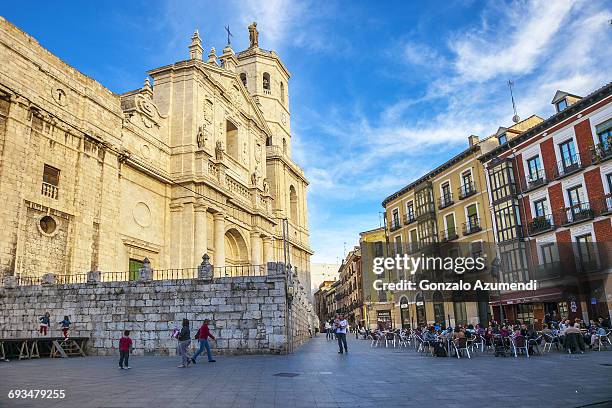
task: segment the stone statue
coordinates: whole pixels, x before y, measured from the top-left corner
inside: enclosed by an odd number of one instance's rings
[[[264,178],[263,181],[263,189],[265,194],[269,194],[270,190],[269,185],[267,178]]]
[[[253,48],[258,47],[258,37],[257,24],[258,23],[254,22],[252,24],[248,26],[249,33],[250,47],[248,48]]]
[[[251,174],[251,182],[253,186],[256,186],[257,184],[257,176],[256,172],[255,172]]]
[[[202,125],[198,127],[197,140],[197,145],[199,149],[201,149],[205,147],[206,143],[205,129],[204,125]]]
[[[217,160],[222,160],[223,158],[224,147],[222,141],[217,141],[216,144],[215,152],[215,156]]]

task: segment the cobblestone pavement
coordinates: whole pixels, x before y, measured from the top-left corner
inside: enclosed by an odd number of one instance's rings
[[[612,351],[588,352],[583,355],[568,355],[557,352],[530,358],[496,358],[490,355],[480,355],[471,359],[421,357],[412,349],[371,349],[368,342],[349,339],[349,354],[337,354],[336,344],[319,335],[290,356],[219,356],[216,363],[208,363],[204,360],[186,369],[177,369],[178,357],[131,357],[132,370],[118,370],[117,359],[110,357],[96,357],[61,359],[46,359],[0,363],[0,407],[125,407],[129,408],[150,407],[357,407],[576,407],[580,406],[603,407],[612,406]],[[64,389],[67,397],[62,400],[8,400],[9,389]]]

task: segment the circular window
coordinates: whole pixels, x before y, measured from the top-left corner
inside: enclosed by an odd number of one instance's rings
[[[53,234],[55,231],[57,227],[56,221],[50,216],[44,216],[40,221],[40,227],[42,231],[46,234]]]

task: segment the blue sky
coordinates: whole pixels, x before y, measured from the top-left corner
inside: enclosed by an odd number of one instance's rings
[[[260,33],[260,47],[277,50],[292,74],[289,86],[292,121],[294,159],[303,166],[310,180],[309,205],[311,244],[316,252],[313,262],[334,262],[342,258],[343,247],[358,243],[358,232],[379,226],[380,203],[385,197],[465,148],[469,134],[485,136],[510,123],[513,113],[505,81],[514,79],[519,115],[524,118],[534,113],[546,118],[554,112],[549,102],[557,88],[582,95],[612,80],[612,47],[611,2],[601,1],[461,1],[399,2],[269,0],[265,1],[127,1],[10,3],[3,5],[0,14],[30,34],[56,55],[118,94],[141,86],[147,70],[186,59],[190,34],[198,27],[206,50],[213,46],[220,50],[225,44],[224,25],[231,25],[234,51],[246,48],[248,40],[247,24],[256,19]]]

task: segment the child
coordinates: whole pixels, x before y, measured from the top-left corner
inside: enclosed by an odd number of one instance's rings
[[[60,323],[62,328],[62,332],[64,339],[65,340],[67,340],[69,338],[68,334],[69,328],[71,323],[68,316],[64,316],[64,318]]]
[[[128,363],[130,351],[133,343],[130,337],[130,330],[125,330],[122,337],[119,341],[119,349],[120,353],[119,368],[122,369],[130,369],[129,362]]]
[[[171,332],[170,337],[177,340],[180,330],[176,324],[175,322],[169,322],[169,327],[173,328],[172,329]]]
[[[40,334],[46,336],[48,332],[48,330],[50,323],[50,316],[49,312],[45,312],[43,316],[39,318],[40,323],[40,327],[39,330]]]

